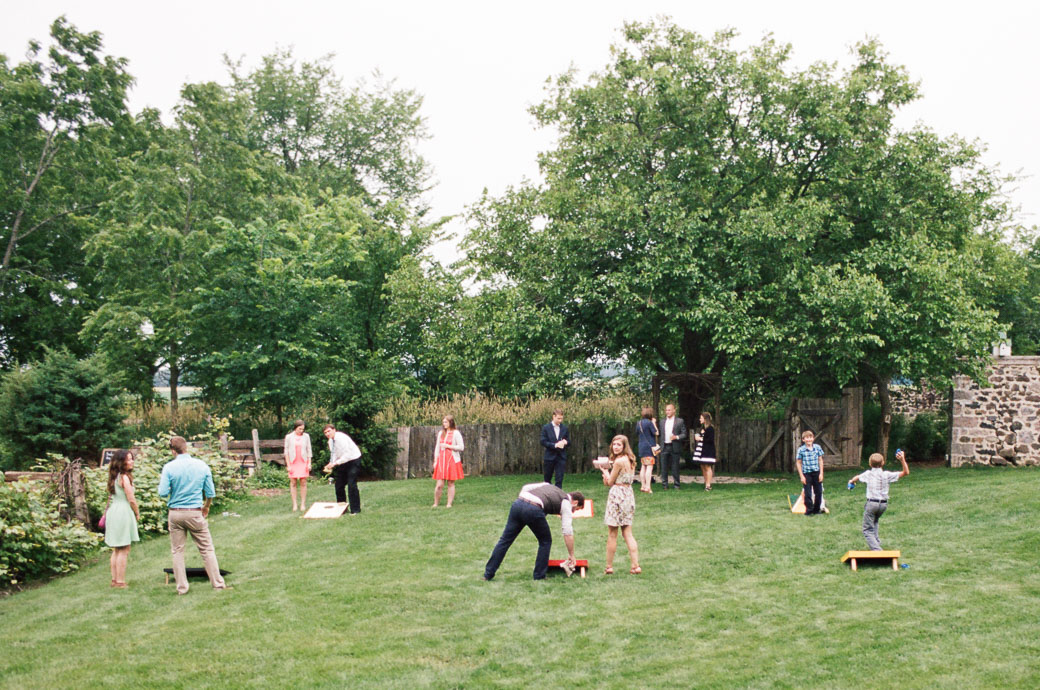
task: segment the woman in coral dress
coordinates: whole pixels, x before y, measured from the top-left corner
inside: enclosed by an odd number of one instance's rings
[[[614,574],[613,564],[619,527],[628,548],[631,566],[630,574],[640,574],[641,570],[638,560],[638,546],[632,532],[635,504],[635,500],[632,486],[635,476],[635,456],[630,446],[628,438],[623,435],[617,435],[612,439],[609,456],[611,469],[601,468],[604,485],[611,487],[608,495],[605,513],[605,523],[608,527],[605,575]]]
[[[461,453],[464,449],[463,435],[455,428],[455,421],[453,416],[449,415],[442,419],[442,428],[438,434],[434,455],[433,477],[436,481],[433,508],[438,507],[444,485],[447,484],[447,500],[446,507],[452,507],[455,495],[455,481],[464,478]]]
[[[309,434],[304,433],[305,424],[303,420],[295,420],[293,430],[284,438],[284,457],[290,481],[290,490],[292,501],[292,511],[297,511],[297,482],[300,488],[300,497],[299,510],[306,511],[307,480],[311,471],[312,449]]]

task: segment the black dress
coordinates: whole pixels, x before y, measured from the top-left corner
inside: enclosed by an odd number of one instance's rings
[[[701,440],[696,442],[696,446],[693,454],[692,461],[697,463],[706,464],[716,464],[715,430],[714,426],[709,426],[700,433]]]

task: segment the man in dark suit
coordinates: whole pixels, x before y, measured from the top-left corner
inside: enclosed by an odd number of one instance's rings
[[[552,421],[542,427],[540,441],[544,449],[543,459],[544,465],[544,470],[543,474],[544,482],[549,483],[555,474],[555,486],[562,489],[562,483],[566,465],[567,453],[566,448],[569,442],[568,428],[563,423],[563,411],[556,408],[553,412]]]
[[[675,416],[675,406],[669,403],[666,407],[666,417],[660,428],[663,437],[662,447],[660,455],[661,475],[661,481],[664,489],[669,489],[668,481],[669,472],[674,476],[674,489],[680,489],[680,466],[682,454],[682,449],[687,439],[687,430],[683,419]]]

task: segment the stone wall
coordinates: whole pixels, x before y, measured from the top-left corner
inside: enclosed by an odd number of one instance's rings
[[[952,407],[950,463],[953,467],[968,465],[1040,465],[1040,357],[1017,357],[996,357],[988,372],[989,387],[982,387],[964,376],[955,377]]]
[[[889,390],[894,413],[903,416],[912,421],[920,412],[929,412],[943,414],[949,414],[949,393],[938,391],[927,385],[919,387],[910,386],[894,387]],[[874,395],[876,400],[876,391]]]

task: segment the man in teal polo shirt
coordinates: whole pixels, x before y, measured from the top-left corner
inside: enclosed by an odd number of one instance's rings
[[[163,467],[158,491],[160,496],[168,501],[168,528],[170,536],[174,575],[178,594],[186,594],[189,588],[184,561],[184,550],[187,534],[190,533],[203,559],[206,572],[214,589],[225,589],[226,585],[221,575],[208,526],[207,517],[215,491],[211,470],[206,463],[189,455],[187,442],[183,437],[175,436],[170,439],[170,448],[177,456]]]

